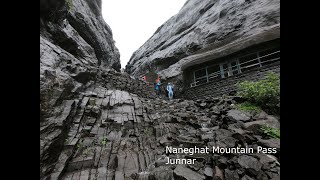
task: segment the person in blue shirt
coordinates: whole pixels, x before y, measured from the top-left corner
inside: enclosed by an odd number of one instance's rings
[[[155,89],[157,93],[158,96],[162,95],[161,94],[160,89],[161,81],[159,80],[156,84]]]
[[[169,82],[167,86],[168,96],[170,101],[173,97],[173,85]]]

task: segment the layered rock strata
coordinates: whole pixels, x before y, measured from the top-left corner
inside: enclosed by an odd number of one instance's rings
[[[53,179],[140,179],[159,179],[163,180],[178,179],[224,179],[228,180],[245,179],[280,179],[280,140],[263,135],[259,129],[263,124],[276,128],[280,128],[279,119],[263,112],[255,113],[237,110],[234,105],[239,101],[238,97],[217,98],[197,101],[185,100],[179,100],[169,101],[161,99],[155,99],[141,98],[134,94],[118,90],[111,90],[102,87],[98,87],[84,93],[76,101],[67,101],[59,120],[69,121],[71,129],[65,137],[64,146],[52,172],[47,176]],[[185,154],[181,153],[166,153],[166,147],[181,148],[191,148],[196,147],[201,148],[209,147],[208,153]],[[237,153],[221,153],[212,151],[213,146],[223,148],[234,148],[241,147],[252,148],[255,152]],[[167,164],[169,157],[171,160],[194,159],[194,163],[188,164]],[[258,147],[263,148],[273,148],[275,152],[257,152]]]
[[[107,89],[124,89],[130,92],[134,92],[138,95],[145,97],[151,97],[152,95],[149,85],[141,81],[133,79],[128,75],[123,74],[119,72],[120,68],[119,52],[115,46],[111,30],[101,17],[101,0],[41,0],[40,3],[40,138],[41,142],[40,147],[40,177],[42,178],[54,171],[54,165],[58,159],[60,154],[63,150],[63,145],[69,131],[72,122],[70,116],[76,113],[77,100],[85,90],[95,88],[98,84],[109,88]]]
[[[135,77],[145,73],[146,71],[153,70],[161,76],[165,80],[169,80],[175,83],[177,87],[183,86],[183,82],[182,72],[185,67],[194,64],[198,64],[209,59],[211,60],[228,55],[251,46],[278,38],[280,38],[280,0],[192,0],[188,0],[177,14],[172,17],[159,27],[156,31],[139,49],[135,51],[126,67],[126,71]]]

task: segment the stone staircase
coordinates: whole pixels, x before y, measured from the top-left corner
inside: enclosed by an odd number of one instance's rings
[[[123,179],[130,176],[135,173],[145,171],[150,164],[155,161],[155,155],[153,151],[156,148],[154,136],[147,137],[142,133],[152,133],[153,129],[149,132],[143,132],[144,126],[148,126],[148,116],[142,102],[138,96],[125,91],[113,90],[108,90],[102,87],[98,87],[80,95],[78,101],[69,101],[65,103],[71,107],[64,110],[57,122],[59,122],[70,114],[72,107],[74,112],[69,131],[65,140],[64,145],[53,171],[50,176],[51,179]]]
[[[55,122],[69,124],[69,128],[64,139],[64,145],[51,173],[46,179],[79,180],[137,180],[162,179],[166,180],[177,179],[208,179],[235,176],[239,177],[237,172],[241,172],[243,177],[258,177],[259,173],[264,175],[267,179],[273,179],[269,177],[278,177],[279,170],[275,160],[262,155],[263,162],[271,163],[266,165],[269,169],[248,170],[236,164],[237,171],[233,170],[236,161],[242,155],[236,154],[227,155],[209,154],[196,154],[192,155],[174,154],[166,154],[164,146],[183,147],[211,147],[216,144],[232,148],[246,140],[250,146],[256,144],[254,135],[240,128],[240,122],[224,121],[226,112],[231,111],[230,100],[221,100],[217,99],[207,102],[176,99],[172,101],[161,99],[155,99],[141,98],[134,94],[124,91],[107,89],[98,85],[81,94],[77,100],[64,102],[64,108],[61,115],[57,117]],[[191,165],[166,165],[166,157],[196,159],[196,163]],[[217,109],[214,114],[209,115],[209,108],[215,104]],[[253,161],[260,164],[258,159],[245,157],[241,159]],[[228,128],[224,129],[224,123],[230,124]],[[267,177],[266,172],[271,174]],[[254,124],[254,119],[250,124]]]

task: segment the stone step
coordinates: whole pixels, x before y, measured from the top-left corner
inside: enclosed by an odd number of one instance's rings
[[[97,169],[91,169],[90,173],[90,177],[89,180],[96,180],[97,178],[96,177],[97,173]]]
[[[97,169],[97,180],[106,180],[107,178],[107,168],[105,167],[101,167]]]
[[[71,172],[66,172],[68,173],[65,173],[61,179],[62,180],[72,180],[73,174],[75,173]]]
[[[82,170],[80,174],[79,180],[89,180],[90,170],[91,169],[85,169],[87,170]]]
[[[66,167],[66,165],[70,159],[72,155],[72,150],[70,149],[66,149],[62,151],[57,161],[58,162],[55,166],[53,170],[53,172],[51,178],[52,179],[57,179],[61,178]]]
[[[71,162],[68,163],[67,172],[71,172],[74,171],[88,168],[92,168],[94,164],[94,155],[95,151],[94,153],[89,153],[88,155],[84,156],[80,156],[69,161]]]
[[[75,103],[75,101],[73,100],[66,100],[62,102],[63,106],[63,109],[61,114],[57,118],[56,117],[54,121],[57,125],[58,126],[63,126],[63,123],[65,123],[71,112],[74,107]]]
[[[79,113],[75,116],[74,123],[80,123],[82,118],[84,114],[85,109],[83,108],[82,108],[77,112]]]
[[[65,143],[65,147],[68,148],[74,148],[77,143],[79,142],[79,138],[75,137],[71,140],[67,139],[69,140]]]
[[[69,129],[68,137],[65,142],[66,147],[67,146],[72,146],[76,144],[72,144],[73,141],[77,134],[78,134],[79,124],[77,124],[73,123],[71,126],[70,131]]]
[[[85,96],[86,97],[82,97],[84,98],[82,99],[80,107],[83,108],[85,108],[89,100],[89,97]]]
[[[76,171],[78,172],[73,173],[72,180],[80,180],[81,171]]]

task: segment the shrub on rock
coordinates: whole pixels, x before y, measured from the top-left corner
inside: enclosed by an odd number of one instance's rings
[[[251,103],[259,106],[263,109],[270,113],[279,114],[280,112],[280,76],[274,73],[269,73],[266,77],[265,79],[256,82],[246,81],[242,82],[238,84],[239,90],[238,94],[246,99]]]

